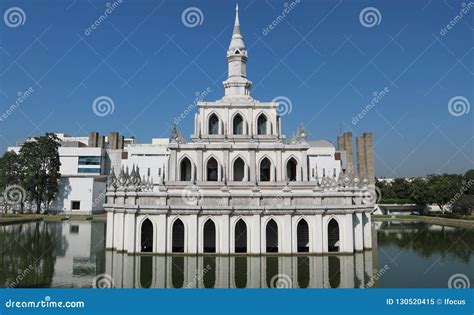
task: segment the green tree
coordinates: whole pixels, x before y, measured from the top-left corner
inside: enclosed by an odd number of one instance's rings
[[[14,185],[19,185],[21,182],[21,174],[19,162],[19,156],[13,151],[7,151],[0,159],[0,192],[4,192],[9,186]],[[8,205],[6,201],[7,200],[3,200],[3,207],[6,213],[8,210]],[[18,201],[22,201],[21,195]],[[21,202],[21,208],[23,208],[23,202]]]
[[[449,204],[455,196],[461,192],[462,182],[463,176],[455,174],[445,174],[441,175],[429,175],[429,183],[434,203],[438,205],[444,214],[445,206]]]
[[[474,195],[462,195],[453,203],[452,208],[452,212],[458,214],[467,215],[472,214],[470,213],[474,211]]]
[[[403,178],[396,178],[391,184],[392,194],[393,192],[393,197],[391,198],[405,199],[409,199],[410,195],[410,183],[406,180]]]
[[[418,205],[427,205],[433,202],[433,196],[432,191],[429,180],[422,178],[415,178],[410,184],[410,200],[414,203]]]
[[[466,190],[465,194],[470,195],[474,195],[474,169],[467,171],[464,175],[464,179],[467,190]]]
[[[47,209],[55,197],[59,189],[60,169],[60,162],[58,150],[60,145],[57,137],[53,134],[47,134],[44,136],[36,137],[34,141],[25,143],[20,150],[20,159],[23,182],[23,186],[28,193],[29,200],[36,205],[36,212],[40,213],[43,205]]]

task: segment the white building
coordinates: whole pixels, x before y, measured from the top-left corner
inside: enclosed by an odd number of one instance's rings
[[[139,166],[140,177],[150,178],[151,181],[158,182],[166,170],[166,167],[168,163],[169,150],[168,149],[169,139],[152,139],[152,144],[137,144],[129,145],[124,149],[126,153],[122,157],[122,166],[129,167],[130,170],[135,166]]]
[[[298,139],[289,143],[281,132],[281,118],[277,111],[278,103],[257,101],[250,96],[252,83],[248,80],[246,71],[248,56],[241,32],[237,11],[231,42],[227,51],[228,77],[224,82],[224,97],[214,102],[199,102],[191,143],[186,143],[174,128],[168,147],[169,153],[168,162],[158,185],[151,185],[149,180],[143,182],[140,177],[143,171],[141,165],[139,174],[122,170],[111,175],[108,181],[107,202],[104,206],[107,212],[107,248],[130,253],[148,252],[157,253],[181,253],[192,254],[209,252],[222,254],[243,253],[259,254],[272,252],[288,254],[301,252],[322,253],[334,251],[350,253],[371,248],[371,214],[374,200],[365,198],[369,182],[350,173],[344,174],[334,146],[327,142],[312,144],[307,142],[304,128],[300,129]]]

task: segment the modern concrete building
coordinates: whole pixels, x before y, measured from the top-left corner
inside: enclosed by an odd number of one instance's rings
[[[58,195],[51,205],[49,211],[52,212],[76,214],[86,214],[104,212],[103,204],[105,200],[106,182],[109,171],[114,164],[119,169],[122,164],[123,144],[131,145],[135,142],[133,138],[125,138],[117,133],[110,133],[117,139],[121,139],[120,146],[117,146],[117,141],[112,145],[113,149],[109,149],[108,138],[100,135],[96,132],[91,132],[88,137],[75,137],[69,136],[63,133],[55,133],[59,140],[60,144],[58,151],[61,165],[59,171],[61,175]],[[8,150],[17,152],[18,154],[24,142],[21,142],[15,147],[9,147]],[[25,142],[35,141],[34,137],[28,137]]]
[[[288,142],[281,130],[281,118],[277,111],[278,103],[254,100],[250,94],[252,82],[247,79],[248,53],[242,36],[237,10],[231,42],[227,51],[228,77],[224,82],[224,97],[214,102],[199,102],[191,142],[186,143],[174,127],[168,147],[169,155],[160,180],[154,186],[149,179],[143,180],[143,162],[136,158],[139,168],[138,173],[133,161],[127,161],[128,168],[116,169],[108,179],[107,201],[104,206],[107,212],[107,248],[129,253],[149,252],[162,254],[171,253],[184,253],[188,254],[207,253],[229,254],[238,253],[260,254],[265,253],[316,253],[339,252],[350,253],[371,248],[371,214],[374,199],[365,200],[364,194],[369,188],[367,178],[360,178],[351,172],[342,173],[341,156],[330,142],[307,142],[304,127],[300,129],[297,137]],[[153,166],[160,168],[163,158]]]

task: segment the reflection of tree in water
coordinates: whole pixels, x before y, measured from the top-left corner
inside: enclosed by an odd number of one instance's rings
[[[54,268],[57,255],[62,253],[64,255],[66,243],[62,236],[60,227],[51,230],[49,225],[43,222],[32,222],[34,223],[0,226],[0,286],[5,287],[50,287],[54,273]],[[19,277],[21,273],[21,280]]]
[[[388,245],[396,245],[402,248],[411,249],[421,256],[428,257],[435,255],[439,255],[450,254],[460,259],[465,263],[469,262],[472,252],[470,248],[463,244],[474,244],[474,231],[467,229],[433,225],[425,223],[409,223],[397,224],[393,227],[385,222],[377,234],[379,246]]]

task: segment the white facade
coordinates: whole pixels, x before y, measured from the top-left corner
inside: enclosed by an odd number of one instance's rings
[[[63,212],[73,214],[87,214],[100,212],[104,212],[103,205],[105,198],[106,188],[105,163],[105,150],[101,148],[87,147],[87,137],[70,137],[64,134],[56,134],[61,142],[62,146],[58,148],[58,152],[60,159],[60,171],[61,176],[59,184],[59,190],[55,200],[52,203],[49,211],[56,212]],[[9,147],[8,150],[18,153],[22,147]]]
[[[167,167],[169,154],[168,147],[169,139],[153,139],[151,144],[137,144],[131,145],[125,148],[126,155],[126,159],[122,159],[122,166],[129,167],[130,170],[135,166],[139,166],[140,177],[150,178],[153,182],[157,182],[163,177]]]
[[[310,174],[309,176],[311,181],[317,181],[321,182],[322,178],[326,177],[331,178],[338,178],[340,174],[342,167],[342,162],[341,158],[337,159],[336,154],[336,150],[334,145],[328,141],[324,140],[310,142],[311,147],[307,151],[308,156],[309,170]]]
[[[247,52],[240,30],[240,25],[237,12],[231,43],[227,52],[228,78],[224,83],[224,97],[214,102],[198,102],[199,110],[195,117],[195,129],[189,144],[184,141],[177,130],[173,130],[168,148],[169,156],[165,173],[156,186],[141,182],[138,174],[122,169],[118,175],[112,174],[108,181],[107,202],[104,206],[107,212],[107,248],[130,253],[148,252],[161,254],[174,253],[196,254],[205,253],[229,254],[238,253],[258,254],[267,253],[325,253],[334,251],[348,253],[372,248],[371,215],[374,201],[364,198],[369,180],[341,172],[341,161],[336,160],[334,146],[327,142],[313,147],[307,142],[304,128],[300,129],[298,137],[289,143],[281,132],[281,120],[275,102],[259,102],[250,96],[251,83],[246,77]],[[322,169],[317,173],[329,170],[325,180],[312,180],[311,168]]]

